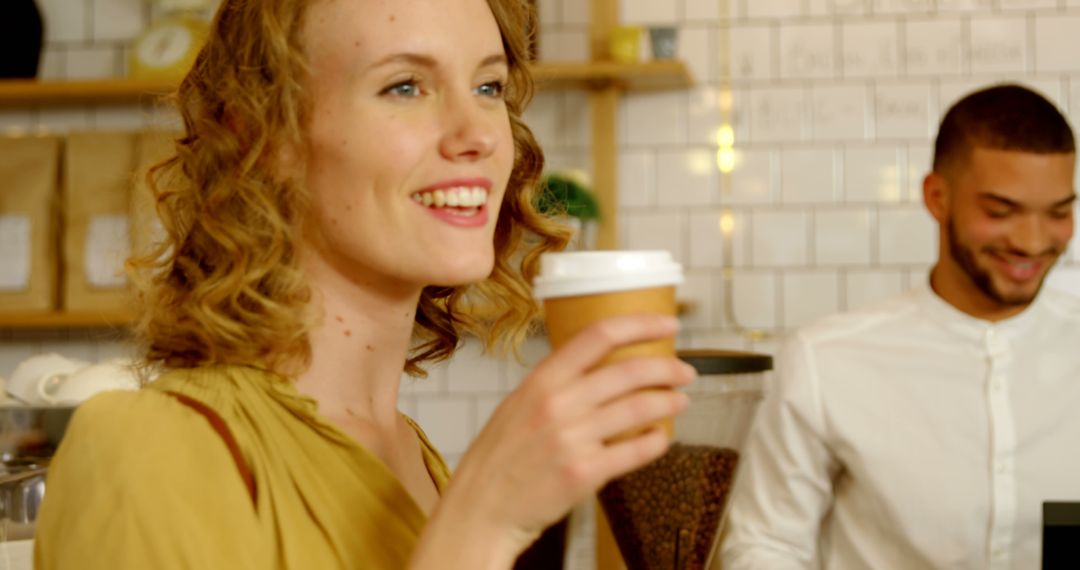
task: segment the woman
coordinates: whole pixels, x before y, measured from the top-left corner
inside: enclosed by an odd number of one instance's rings
[[[686,399],[675,391],[638,391],[638,387],[686,384],[694,372],[673,358],[642,360],[591,370],[613,346],[674,335],[672,319],[642,316],[608,321],[590,329],[539,365],[501,405],[461,462],[451,485],[446,467],[418,427],[395,409],[402,370],[420,375],[422,364],[450,357],[463,331],[484,332],[487,339],[520,339],[534,314],[526,281],[508,262],[527,232],[539,237],[523,266],[531,276],[539,252],[561,247],[565,237],[532,209],[532,190],[543,162],[539,149],[519,117],[530,87],[524,64],[526,18],[523,0],[319,0],[224,0],[207,45],[177,94],[187,131],[173,159],[157,170],[158,202],[169,240],[142,264],[151,270],[140,291],[146,307],[138,326],[149,363],[169,370],[140,392],[104,394],[81,407],[53,464],[37,536],[36,559],[39,570],[117,568],[162,569],[507,568],[544,528],[608,480],[657,458],[667,448],[666,436],[656,431],[608,444],[614,434],[680,412]],[[486,332],[458,311],[465,293],[509,308]]]

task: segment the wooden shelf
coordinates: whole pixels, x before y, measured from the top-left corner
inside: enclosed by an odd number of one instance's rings
[[[633,64],[623,64],[607,61],[576,63],[560,63],[554,62],[538,64],[532,67],[538,88],[573,88],[600,89],[614,86],[625,90],[651,90],[687,88],[693,84],[689,71],[680,60],[662,60]]]
[[[50,312],[48,313],[20,313],[0,314],[0,330],[63,329],[118,329],[125,328],[131,324],[134,315],[126,312],[111,312],[107,313],[87,312],[70,313],[62,312]],[[679,301],[676,314],[683,315],[694,312],[697,307],[691,302]],[[481,319],[493,320],[494,314],[494,309],[485,307],[477,311]]]
[[[125,328],[132,322],[132,314],[125,312],[81,312],[77,313],[55,312],[47,313],[20,313],[0,314],[0,329],[48,329],[73,328],[94,329]]]
[[[142,99],[151,100],[171,92],[176,86],[170,82],[142,81],[121,78],[101,80],[72,81],[0,80],[0,107],[36,106],[47,105],[107,104],[136,102]]]
[[[539,89],[564,88],[596,89],[614,86],[624,89],[643,90],[683,88],[693,84],[688,71],[682,62],[673,60],[631,64],[620,64],[612,62],[565,63],[542,63],[531,66]],[[127,103],[153,99],[168,94],[177,87],[172,82],[142,81],[119,78],[113,79],[73,81],[0,80],[0,107]]]

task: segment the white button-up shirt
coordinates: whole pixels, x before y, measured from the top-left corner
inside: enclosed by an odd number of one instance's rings
[[[861,569],[975,568],[1030,570],[1040,567],[1043,501],[1080,501],[1080,299],[1048,289],[1021,315],[993,324],[959,312],[924,285],[876,308],[831,317],[793,334],[783,348],[740,466],[723,554],[725,570],[806,568]]]

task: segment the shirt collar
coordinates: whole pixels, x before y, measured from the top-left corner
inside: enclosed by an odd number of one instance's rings
[[[1043,310],[1045,291],[1040,292],[1032,303],[1024,311],[1007,319],[993,322],[971,316],[961,311],[940,297],[929,285],[929,275],[913,292],[921,309],[933,320],[954,334],[964,339],[973,341],[981,344],[990,334],[1011,340],[1027,331]]]

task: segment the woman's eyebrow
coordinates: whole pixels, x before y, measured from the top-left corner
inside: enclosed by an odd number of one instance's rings
[[[509,65],[506,55],[503,53],[496,54],[490,55],[482,60],[479,67],[486,67],[494,65]]]
[[[391,64],[400,63],[408,63],[424,67],[434,68],[437,64],[434,58],[423,54],[406,52],[394,53],[380,59],[369,65],[365,66],[365,69],[373,69]]]
[[[400,52],[391,54],[384,57],[365,67],[365,69],[375,69],[386,65],[398,63],[406,63],[428,68],[434,68],[438,66],[437,60],[433,57],[425,54],[410,52]],[[508,61],[505,54],[501,53],[496,53],[488,56],[483,59],[478,67],[486,67],[499,64],[508,65]]]

